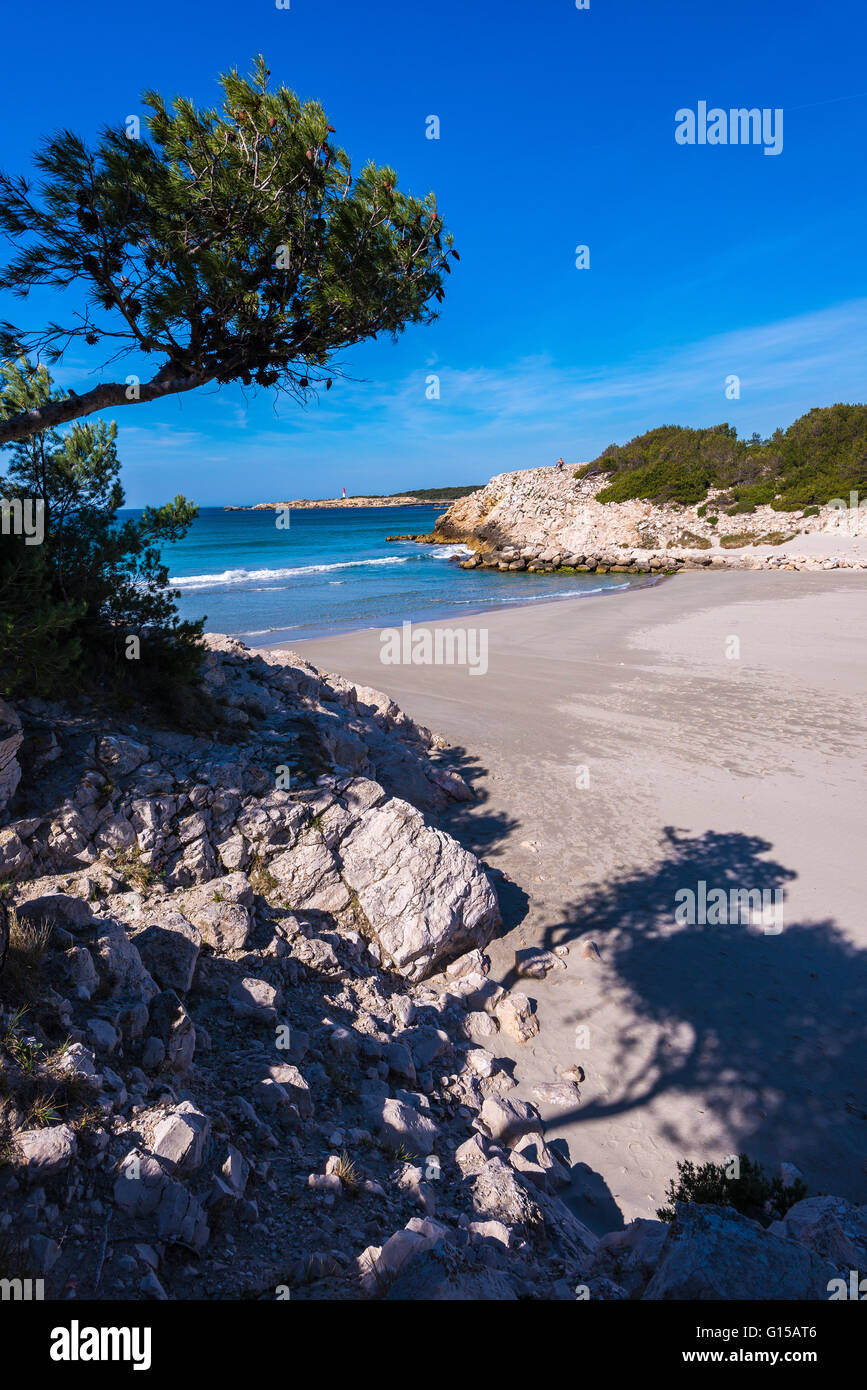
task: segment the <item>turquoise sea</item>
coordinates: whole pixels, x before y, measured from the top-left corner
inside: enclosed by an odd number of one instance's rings
[[[288,530],[276,526],[277,513],[203,508],[184,540],[163,550],[173,586],[181,592],[178,607],[183,617],[207,616],[206,629],[237,635],[250,645],[264,645],[355,629],[448,619],[476,611],[626,587],[622,577],[508,574],[460,570],[457,560],[466,553],[464,546],[385,541],[388,535],[431,532],[442,507],[342,508],[292,511]]]

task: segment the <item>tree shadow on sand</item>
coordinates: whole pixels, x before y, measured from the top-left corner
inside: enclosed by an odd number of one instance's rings
[[[669,827],[664,831],[666,856],[653,868],[604,885],[590,885],[562,922],[547,928],[545,944],[550,948],[582,938],[596,942],[603,961],[586,969],[606,971],[606,993],[623,1005],[624,1026],[615,1043],[607,1096],[557,1116],[557,1123],[622,1116],[667,1093],[685,1098],[690,1119],[682,1129],[672,1120],[663,1134],[681,1153],[697,1156],[714,1130],[725,1150],[704,1155],[716,1159],[742,1149],[769,1165],[787,1160],[801,1168],[811,1188],[867,1200],[864,1158],[867,1148],[867,1101],[864,1090],[867,1001],[867,953],[853,945],[832,919],[789,921],[784,900],[782,931],[771,935],[752,925],[678,925],[675,920],[675,894],[704,880],[710,889],[781,889],[797,875],[766,857],[772,846],[759,838],[730,833],[686,837]],[[589,1028],[588,1066],[592,1066],[593,1008],[566,1020]]]

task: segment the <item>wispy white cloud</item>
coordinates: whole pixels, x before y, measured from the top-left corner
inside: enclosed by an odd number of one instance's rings
[[[480,478],[496,472],[553,461],[561,451],[574,462],[594,457],[610,442],[623,442],[651,426],[667,423],[707,425],[727,420],[744,433],[767,433],[816,405],[865,399],[867,378],[867,299],[858,299],[813,313],[709,337],[676,349],[644,354],[616,365],[566,366],[545,355],[528,356],[502,368],[421,360],[418,370],[393,383],[341,381],[320,403],[305,410],[281,402],[264,429],[261,397],[248,415],[237,399],[213,397],[199,430],[178,429],[168,424],[123,426],[123,455],[132,462],[144,462],[150,451],[185,464],[199,480],[214,478],[215,500],[292,495],[326,495],[342,481],[362,480],[372,491],[398,478],[398,486]],[[426,380],[434,370],[440,381],[440,399],[426,399]],[[739,377],[740,399],[726,398],[726,380]]]

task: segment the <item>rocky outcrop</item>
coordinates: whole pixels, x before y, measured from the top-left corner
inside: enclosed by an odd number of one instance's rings
[[[786,1296],[822,1297],[823,1282],[867,1257],[867,1219],[860,1210],[826,1197],[799,1204],[769,1230],[716,1209],[680,1212],[671,1228],[649,1221],[598,1240],[563,1204],[572,1166],[561,1140],[549,1144],[537,1105],[511,1094],[517,1086],[499,1037],[531,1046],[540,1029],[532,998],[493,981],[484,947],[500,926],[496,897],[482,865],[435,824],[436,809],[450,796],[473,794],[439,757],[446,749],[379,693],[326,675],[290,654],[254,656],[229,639],[211,639],[206,678],[226,717],[214,735],[193,737],[33,702],[21,709],[23,736],[55,741],[59,756],[16,789],[14,822],[0,828],[5,881],[0,920],[17,923],[0,995],[0,1060],[5,1084],[0,1120],[0,1235],[7,1275],[46,1279],[46,1297],[130,1299],[360,1298],[453,1300],[615,1298],[736,1297],[739,1263],[745,1285]],[[542,1105],[580,1104],[574,1068],[535,1088]],[[565,947],[553,953],[519,953],[520,983],[564,966]]]
[[[710,1301],[737,1300],[829,1300],[851,1297],[851,1270],[863,1269],[867,1258],[867,1210],[837,1198],[804,1199],[790,1209],[784,1219],[763,1225],[729,1208],[678,1203],[671,1224],[641,1219],[600,1239],[588,1267],[586,1296],[624,1299]]]
[[[479,1116],[478,1169],[508,1160],[479,1117],[485,1099],[514,1085],[506,1069],[465,1038],[465,1017],[504,1002],[505,991],[487,984],[484,946],[500,926],[496,896],[481,864],[432,821],[446,801],[473,793],[440,759],[445,747],[379,692],[327,676],[290,654],[254,656],[236,642],[212,637],[205,679],[226,717],[214,735],[193,737],[32,701],[21,707],[23,733],[58,748],[50,769],[17,788],[14,822],[3,827],[4,918],[19,921],[10,989],[36,968],[24,1028],[14,995],[0,996],[0,1059],[9,1088],[0,1137],[9,1161],[0,1170],[0,1234],[24,1269],[48,1277],[55,1297],[98,1292],[111,1297],[239,1296],[253,1288],[266,1298],[287,1282],[302,1295],[312,1281],[332,1281],[336,1296],[381,1295],[426,1251],[444,1263],[443,1297],[456,1273],[463,1292],[517,1297],[545,1280],[537,1247],[486,1212],[454,1156]],[[358,1226],[382,1237],[351,1252]],[[343,1198],[358,1190],[363,1210]],[[67,1237],[56,1241],[60,1209]],[[537,1116],[532,1134],[545,1153]],[[52,1101],[33,1110],[34,1093]]]
[[[417,981],[449,957],[488,942],[500,923],[495,894],[476,860],[427,819],[451,801],[473,796],[462,777],[440,761],[443,743],[404,715],[383,693],[320,672],[289,651],[255,656],[234,640],[210,636],[204,683],[224,709],[227,735],[195,738],[154,729],[96,727],[96,721],[32,702],[21,709],[34,734],[55,733],[63,714],[63,773],[50,784],[64,793],[41,798],[37,787],[28,788],[27,813],[0,830],[0,878],[31,883],[58,872],[90,872],[96,889],[137,883],[148,888],[158,919],[179,911],[173,930],[161,919],[148,923],[145,956],[159,960],[164,984],[183,982],[194,962],[197,941],[215,952],[244,951],[254,926],[252,904],[257,880],[284,910],[328,913],[338,927],[358,930],[370,944],[378,962]],[[21,740],[20,722],[10,748]],[[169,893],[185,890],[169,905]]]
[[[572,465],[567,469],[541,468],[497,475],[482,489],[456,501],[437,521],[431,542],[461,541],[477,552],[462,564],[466,568],[490,567],[501,571],[547,571],[564,568],[585,572],[640,573],[699,567],[765,569],[867,568],[867,511],[822,507],[813,515],[777,512],[767,505],[738,515],[715,514],[712,491],[700,515],[698,507],[633,500],[621,503],[601,503],[595,499],[607,478],[580,479]],[[811,536],[808,549],[799,551],[799,539]],[[758,546],[776,548],[777,554],[756,551]]]

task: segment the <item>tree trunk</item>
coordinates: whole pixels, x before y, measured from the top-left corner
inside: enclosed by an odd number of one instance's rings
[[[133,388],[124,383],[103,383],[82,395],[72,395],[63,400],[50,402],[43,406],[0,421],[0,446],[26,439],[33,435],[77,420],[102,410],[148,402],[195,389],[213,379],[207,375],[176,377],[164,375],[164,369],[150,381],[138,384],[136,397],[131,400],[127,392]]]

